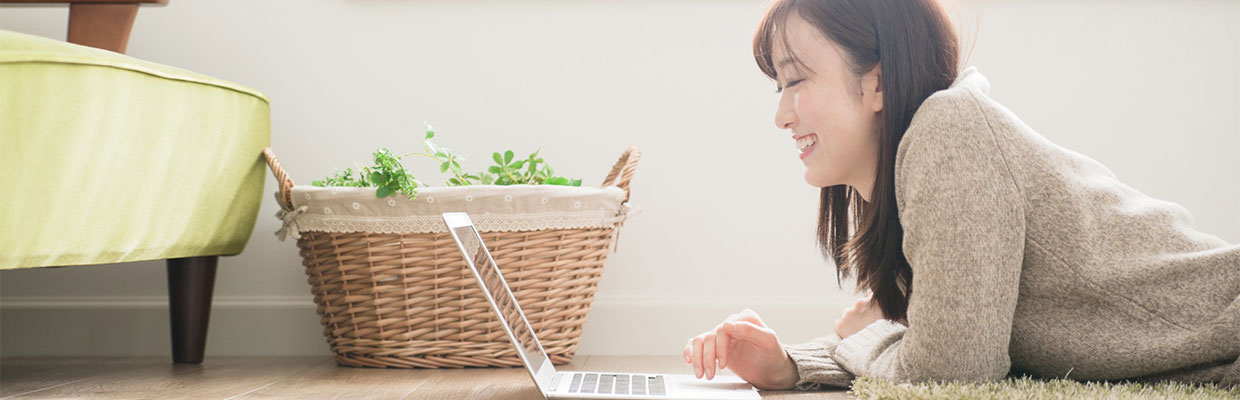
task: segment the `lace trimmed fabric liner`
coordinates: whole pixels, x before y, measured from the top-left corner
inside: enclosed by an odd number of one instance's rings
[[[377,199],[373,188],[294,186],[290,192],[294,210],[284,210],[278,216],[286,221],[279,234],[288,231],[297,237],[297,231],[399,233],[440,233],[448,231],[440,215],[445,212],[467,212],[480,231],[500,232],[590,228],[615,226],[637,212],[639,208],[624,202],[625,190],[612,186],[603,188],[542,185],[515,185],[507,186],[479,185],[481,186],[420,188],[416,197],[412,200],[402,194]]]

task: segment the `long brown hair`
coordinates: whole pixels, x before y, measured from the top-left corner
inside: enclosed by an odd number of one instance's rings
[[[880,64],[883,99],[875,180],[869,202],[864,201],[854,189],[843,184],[821,189],[817,234],[819,247],[825,257],[835,264],[840,280],[855,272],[857,288],[869,288],[886,318],[896,320],[904,319],[912,289],[912,271],[902,249],[903,232],[895,196],[894,165],[897,148],[916,111],[927,97],[950,86],[958,72],[958,40],[950,21],[938,3],[933,0],[776,0],[765,15],[754,38],[754,56],[761,70],[773,80],[777,76],[772,59],[772,46],[781,41],[792,58],[797,58],[788,46],[785,26],[788,18],[794,14],[807,21],[842,50],[853,76],[858,77]]]

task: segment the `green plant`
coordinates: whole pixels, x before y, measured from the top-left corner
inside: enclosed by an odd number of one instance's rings
[[[478,175],[463,173],[459,162],[466,161],[464,157],[454,153],[449,149],[435,143],[432,139],[435,135],[435,131],[431,125],[426,124],[426,132],[423,141],[424,153],[411,153],[401,156],[421,156],[433,159],[440,163],[440,172],[443,173],[451,169],[453,177],[448,180],[448,186],[458,186],[469,185],[473,182],[480,182],[484,179]]]
[[[373,153],[374,165],[360,168],[356,175],[351,168],[336,172],[330,177],[312,182],[312,186],[361,187],[376,187],[376,197],[381,198],[398,193],[404,194],[411,199],[416,197],[416,189],[423,184],[406,171],[401,161],[406,156],[418,156],[432,159],[439,163],[441,173],[451,172],[452,176],[446,181],[446,186],[493,185],[537,184],[571,186],[580,186],[583,181],[554,175],[554,170],[538,155],[541,150],[537,150],[526,159],[514,161],[515,153],[507,149],[502,155],[495,151],[492,158],[496,163],[485,171],[474,174],[464,172],[460,163],[466,161],[465,157],[457,154],[433,141],[435,134],[433,127],[427,124],[423,144],[424,152],[396,155],[386,148],[380,148]]]
[[[336,171],[334,175],[323,180],[312,181],[312,186],[376,187],[376,197],[381,198],[400,193],[404,194],[411,199],[415,198],[417,193],[416,188],[422,184],[408,173],[401,162],[400,157],[396,156],[387,148],[379,148],[373,154],[374,165],[361,168],[355,179],[353,169],[347,168],[343,171]]]
[[[494,175],[494,184],[501,185],[526,184],[542,184],[572,186],[581,186],[581,179],[571,179],[554,176],[554,170],[537,155],[541,150],[534,151],[527,159],[513,162],[514,154],[510,149],[501,156],[499,152],[493,153],[493,159],[496,164],[488,168],[488,172]]]

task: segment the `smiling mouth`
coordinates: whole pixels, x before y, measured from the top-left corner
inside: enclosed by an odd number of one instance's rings
[[[799,152],[804,152],[809,149],[818,142],[818,138],[816,134],[811,134],[800,138],[796,140],[796,145]]]

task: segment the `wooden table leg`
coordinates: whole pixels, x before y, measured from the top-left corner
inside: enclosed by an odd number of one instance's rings
[[[173,359],[174,363],[185,363],[200,364],[203,359],[218,256],[201,256],[185,258],[167,259],[167,268]]]
[[[68,42],[94,47],[125,54],[127,43],[138,8],[138,3],[123,4],[103,3],[71,3],[70,8],[68,35]]]

